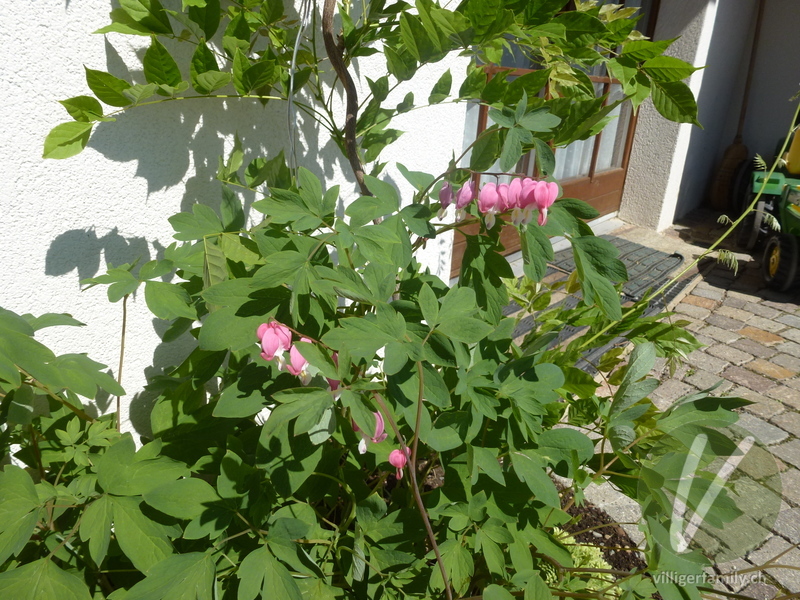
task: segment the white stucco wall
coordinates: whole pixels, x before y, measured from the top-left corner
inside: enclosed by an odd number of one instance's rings
[[[788,102],[800,89],[800,53],[797,42],[800,31],[800,3],[795,0],[766,0],[766,4],[749,101],[748,113],[744,131],[744,141],[752,154],[759,153],[769,162],[773,156],[778,142],[786,135],[796,104]]]
[[[53,126],[70,118],[56,100],[87,93],[82,65],[125,76],[129,65],[137,82],[142,79],[136,58],[147,39],[111,34],[105,38],[90,33],[108,23],[109,0],[40,0],[34,3],[0,3],[0,34],[5,41],[0,47],[0,128],[7,139],[0,147],[0,230],[0,254],[6,283],[0,291],[0,306],[19,312],[68,312],[88,326],[45,330],[38,336],[58,353],[82,352],[117,369],[122,304],[108,304],[102,287],[80,292],[79,280],[104,272],[107,264],[153,259],[173,239],[168,217],[198,201],[216,206],[219,200],[219,184],[214,181],[218,154],[231,147],[234,131],[248,143],[273,151],[286,146],[286,105],[274,102],[264,109],[256,102],[210,100],[178,102],[135,109],[119,116],[117,123],[100,124],[82,155],[63,161],[41,159],[43,139]],[[393,162],[386,173],[408,198],[410,188],[392,166],[399,159],[410,169],[435,173],[444,170],[453,150],[460,152],[464,129],[464,105],[447,104],[402,115],[391,126],[409,131],[383,157]],[[129,302],[128,331],[123,384],[129,393],[125,404],[132,404],[130,426],[146,432],[148,419],[144,405],[136,396],[150,376],[182,359],[190,347],[186,340],[160,346],[159,341],[166,326],[147,311],[141,293]],[[344,197],[355,198],[347,164],[337,157],[327,137],[305,122],[299,155],[311,150],[311,157],[300,160],[330,184],[341,184]],[[467,59],[454,58],[425,69],[414,83],[418,103],[425,100],[442,71],[450,66],[456,91],[463,79]],[[450,240],[445,238],[429,244],[421,258],[442,276],[449,272]],[[384,61],[378,56],[359,62],[358,73],[375,79],[386,73]],[[409,87],[404,85],[391,96],[399,102]],[[313,154],[316,147],[326,148],[319,159]]]
[[[666,120],[657,113],[650,98],[641,105],[620,212],[621,218],[634,224],[658,230],[664,229],[671,224],[677,203],[693,125],[677,124]],[[661,3],[654,39],[659,40],[681,36],[666,53],[699,67],[705,66],[717,9],[717,0],[671,0]],[[688,83],[697,96],[705,74],[701,69],[692,75]]]

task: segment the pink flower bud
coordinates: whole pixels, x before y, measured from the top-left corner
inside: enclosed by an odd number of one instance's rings
[[[273,360],[277,354],[281,354],[286,351],[291,347],[291,332],[288,327],[276,321],[271,322],[260,325],[257,331],[257,336],[261,344],[262,350],[261,357],[268,361]]]
[[[452,187],[449,182],[445,182],[439,192],[439,196],[440,206],[443,211],[452,203],[453,199],[453,192]]]
[[[473,186],[471,181],[467,181],[460,189],[456,195],[456,207],[458,210],[462,210],[471,203],[474,198],[474,193]]]
[[[399,449],[394,449],[389,455],[388,460],[391,465],[397,469],[396,475],[398,479],[402,479],[403,475],[403,469],[406,465],[408,461],[408,458],[406,453]]]

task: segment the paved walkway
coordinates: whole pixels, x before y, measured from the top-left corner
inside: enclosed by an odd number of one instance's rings
[[[744,558],[719,566],[722,572],[738,571],[764,562],[785,551],[778,562],[800,568],[800,549],[792,546],[800,543],[800,305],[800,294],[779,294],[765,288],[759,270],[759,260],[740,253],[738,273],[710,261],[700,266],[696,280],[679,296],[673,310],[690,322],[689,328],[705,347],[692,353],[684,365],[671,375],[662,361],[654,373],[663,383],[650,397],[662,410],[681,397],[724,381],[714,393],[746,398],[754,403],[743,409],[738,425],[750,430],[776,460],[762,450],[764,460],[754,460],[751,453],[739,468],[748,475],[737,483],[737,493],[758,503],[779,494],[773,506],[780,508],[775,524],[751,511],[724,530],[731,547],[751,548]],[[718,236],[720,229],[708,214],[701,214],[661,235],[631,227],[624,227],[613,234],[670,252],[678,251],[688,258],[693,257]],[[800,592],[800,570],[768,569],[762,583],[746,583],[727,580],[727,590],[759,598],[771,598],[782,593]],[[621,520],[636,520],[630,505],[617,496],[600,492],[590,498]]]

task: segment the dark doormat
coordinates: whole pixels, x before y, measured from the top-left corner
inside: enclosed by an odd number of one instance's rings
[[[620,250],[619,258],[626,266],[630,278],[623,284],[622,301],[627,304],[638,301],[650,290],[659,289],[684,262],[684,257],[677,253],[669,254],[611,235],[602,236]],[[556,252],[554,259],[548,266],[546,277],[552,282],[567,279],[575,267],[572,248]],[[644,315],[651,316],[661,311],[691,281],[691,277],[686,277],[675,283],[660,296],[651,301]],[[625,339],[619,338],[604,347],[592,350],[585,355],[585,360],[576,366],[590,372],[594,371],[591,365],[610,348],[627,343]],[[524,335],[533,329],[537,313],[523,318],[518,325],[514,333],[515,338]],[[560,343],[578,334],[585,328],[566,327],[552,345]],[[580,301],[580,292],[561,301],[558,305],[573,307]],[[509,316],[521,310],[518,304],[512,303],[504,309],[504,315]]]

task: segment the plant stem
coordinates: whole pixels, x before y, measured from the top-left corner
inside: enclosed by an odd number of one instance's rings
[[[453,596],[442,557],[420,493],[414,473],[415,465],[411,463],[408,473],[417,507],[422,518],[443,579],[447,600],[453,600]],[[392,415],[380,394],[374,393],[373,397],[376,401],[389,422],[401,446],[401,450],[408,456],[408,447]],[[417,422],[419,423],[420,417],[418,412]]]
[[[372,195],[364,181],[364,169],[358,151],[356,136],[357,117],[359,108],[356,86],[343,61],[343,50],[336,42],[333,31],[333,19],[336,6],[336,0],[325,0],[322,15],[322,31],[324,43],[328,57],[339,79],[345,87],[346,101],[346,113],[344,129],[345,133],[345,146],[348,159],[362,194],[368,196]]]
[[[125,346],[127,319],[127,301],[130,294],[126,294],[123,298],[122,307],[122,325],[120,341],[120,352],[117,376],[117,383],[121,386],[122,378]],[[116,419],[117,431],[121,433],[121,396],[117,396],[116,401]]]
[[[111,112],[105,115],[107,117],[125,112],[133,108],[164,103],[175,101],[195,99],[237,99],[246,98],[250,99],[283,100],[285,99],[277,96],[243,95],[221,94],[215,94],[211,95],[182,96],[167,98],[145,102],[137,103],[127,106]]]
[[[74,406],[50,390],[49,387],[34,379],[33,376],[17,365],[18,370],[31,381],[31,385],[45,392],[49,396],[66,407],[82,419],[89,422],[94,422],[97,420],[81,409]]]

